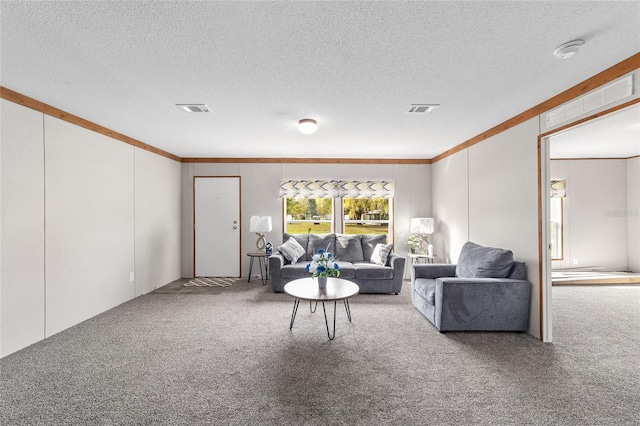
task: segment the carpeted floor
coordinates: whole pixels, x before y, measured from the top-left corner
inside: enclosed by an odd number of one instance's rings
[[[321,309],[313,315],[302,302],[293,330],[288,329],[293,299],[254,282],[239,281],[216,296],[151,294],[143,296],[0,360],[0,424],[5,425],[204,425],[317,425],[338,424],[361,425],[449,425],[468,424],[491,425],[638,425],[640,375],[638,365],[640,349],[640,286],[568,287],[553,288],[554,344],[545,344],[524,333],[440,333],[411,306],[409,282],[400,295],[358,295],[351,300],[352,323],[348,323],[343,308],[339,307],[335,341],[328,341]]]

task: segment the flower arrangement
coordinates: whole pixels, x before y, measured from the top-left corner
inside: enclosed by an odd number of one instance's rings
[[[311,263],[307,264],[305,270],[311,273],[313,277],[339,277],[340,275],[339,265],[335,262],[332,254],[324,249],[319,249],[317,254],[313,256]]]

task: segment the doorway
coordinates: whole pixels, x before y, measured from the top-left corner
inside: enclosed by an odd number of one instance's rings
[[[552,287],[554,276],[571,277],[600,270],[611,271],[620,270],[632,271],[640,268],[636,260],[639,250],[640,232],[637,215],[639,199],[638,178],[632,176],[640,176],[640,100],[634,100],[627,103],[539,136],[541,233],[541,257],[542,321],[541,328],[544,341],[552,342]],[[552,200],[561,206],[557,213],[561,216],[561,221],[551,219],[553,205]],[[551,198],[558,189],[560,200]],[[627,282],[616,276],[616,283]]]
[[[241,250],[240,241],[241,237],[240,224],[240,177],[194,176],[194,276],[199,277],[240,277],[240,254]]]

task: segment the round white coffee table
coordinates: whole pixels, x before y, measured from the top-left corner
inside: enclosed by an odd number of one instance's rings
[[[338,278],[328,277],[326,289],[319,289],[317,279],[313,278],[306,278],[294,280],[286,284],[284,288],[285,293],[295,298],[290,324],[290,329],[292,329],[297,312],[300,300],[308,300],[310,303],[310,310],[313,314],[317,307],[317,302],[322,302],[327,332],[329,340],[333,340],[335,336],[336,313],[337,309],[337,301],[342,300],[344,304],[348,319],[351,323],[351,314],[348,299],[353,296],[359,293],[359,286],[351,281]],[[326,312],[325,302],[330,302],[334,302],[333,334],[330,334]],[[316,303],[312,310],[311,306],[312,302]]]

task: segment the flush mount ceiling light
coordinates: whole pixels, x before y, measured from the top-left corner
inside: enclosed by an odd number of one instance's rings
[[[301,133],[306,134],[310,134],[314,133],[317,129],[317,121],[313,119],[307,118],[299,120],[298,125],[298,129]]]
[[[576,54],[580,48],[585,42],[579,39],[578,40],[574,40],[563,44],[555,49],[553,53],[557,58],[562,59],[566,59]]]
[[[186,112],[190,113],[197,112],[211,112],[211,110],[207,105],[203,104],[174,104],[177,106],[182,109]]]

